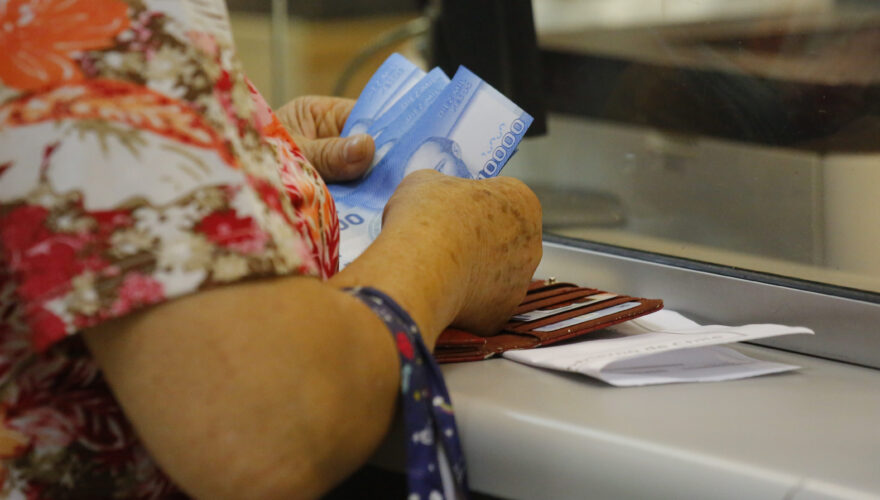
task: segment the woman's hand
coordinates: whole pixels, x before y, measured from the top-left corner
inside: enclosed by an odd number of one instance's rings
[[[503,177],[478,181],[464,180],[443,175],[431,170],[421,170],[406,176],[385,208],[385,224],[400,218],[409,218],[425,230],[437,232],[456,246],[455,257],[465,264],[468,281],[460,287],[466,291],[462,306],[453,321],[453,325],[475,333],[487,335],[496,333],[509,318],[514,308],[522,301],[542,255],[541,220],[541,206],[533,192],[518,179]]]
[[[499,178],[479,181],[458,179],[430,170],[421,170],[406,176],[385,207],[382,232],[366,252],[330,281],[340,286],[371,284],[380,288],[402,303],[419,324],[427,345],[432,346],[442,329],[451,324],[478,334],[489,335],[497,332],[523,298],[541,256],[541,208],[536,196],[520,181],[510,178]]]
[[[385,218],[401,217],[411,219],[404,226],[418,234],[434,231],[456,249],[450,251],[467,264],[467,284],[457,283],[458,288],[468,294],[454,319],[454,325],[481,334],[493,334],[505,321],[524,295],[541,255],[541,209],[536,197],[524,184],[509,177],[477,182],[462,180],[423,170],[406,177],[386,207]],[[345,181],[360,177],[372,162],[375,146],[371,137],[365,133],[342,139],[339,135],[355,103],[352,99],[318,96],[305,96],[293,100],[278,110],[278,117],[326,182]],[[412,227],[416,219],[425,224],[417,228]]]
[[[346,138],[339,137],[345,122],[355,102],[350,99],[320,96],[305,96],[294,99],[276,111],[278,117],[301,149],[306,157],[318,171],[326,183],[352,180],[361,176],[371,164],[375,146],[372,138],[365,134],[359,134]]]

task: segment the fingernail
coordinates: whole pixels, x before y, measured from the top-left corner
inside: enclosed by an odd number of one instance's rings
[[[365,151],[363,146],[364,142],[364,134],[358,134],[347,140],[343,152],[343,156],[346,163],[356,163],[362,161],[365,157]]]

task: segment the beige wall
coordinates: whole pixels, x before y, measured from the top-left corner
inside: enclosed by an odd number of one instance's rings
[[[412,17],[396,15],[353,19],[310,21],[294,18],[290,18],[288,36],[288,88],[285,94],[290,98],[300,95],[313,94],[329,94],[338,78],[352,57],[383,33],[398,26]],[[248,76],[268,99],[273,95],[271,49],[270,40],[271,30],[269,15],[233,12],[230,17],[236,45]],[[345,95],[355,98],[372,73],[392,51],[413,52],[412,44],[404,44],[383,51],[368,61],[349,86]]]

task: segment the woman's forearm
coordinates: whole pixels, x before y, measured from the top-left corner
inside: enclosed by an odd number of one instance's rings
[[[478,333],[488,333],[500,326],[523,296],[541,255],[540,204],[523,183],[510,179],[466,181],[423,170],[407,176],[387,204],[383,229],[377,240],[355,262],[327,282],[301,277],[242,283],[185,297],[86,331],[86,340],[122,407],[158,463],[187,492],[201,498],[315,498],[364,463],[387,432],[399,390],[399,364],[394,342],[383,322],[365,305],[340,289],[349,286],[372,286],[388,294],[413,316],[430,348],[443,328],[452,322]]]
[[[288,498],[317,496],[364,463],[388,430],[398,392],[398,358],[390,333],[372,311],[339,288],[355,285],[373,286],[389,294],[414,316],[430,345],[459,308],[463,269],[446,245],[428,235],[416,241],[392,226],[351,266],[326,283],[310,278],[287,278],[239,284],[182,298],[87,332],[86,339],[129,418],[156,460],[178,484],[194,496],[208,498]]]

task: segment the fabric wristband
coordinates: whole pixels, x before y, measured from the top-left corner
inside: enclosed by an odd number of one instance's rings
[[[451,401],[438,365],[424,343],[416,323],[395,301],[382,292],[368,287],[352,287],[344,290],[371,308],[386,325],[394,337],[400,360],[401,393],[406,437],[407,459],[408,500],[435,500],[467,497],[468,491],[465,462],[459,439]]]

